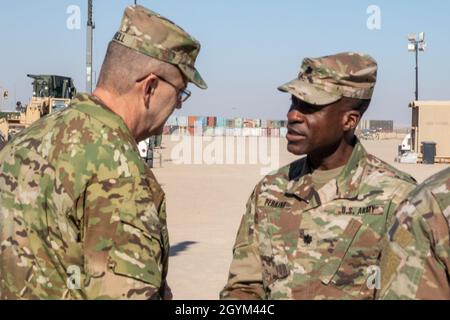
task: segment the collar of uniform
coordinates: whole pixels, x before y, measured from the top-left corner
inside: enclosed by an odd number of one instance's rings
[[[290,180],[287,187],[286,195],[295,197],[300,200],[304,201],[308,204],[308,208],[313,208],[332,200],[337,199],[352,199],[358,197],[359,189],[367,161],[367,154],[361,143],[357,140],[351,156],[343,170],[336,179],[332,180],[319,190],[314,189],[311,176],[312,170],[309,165],[309,161],[305,157],[299,161],[295,162],[290,170],[289,175]]]
[[[317,201],[319,201],[317,191],[314,189],[311,175],[312,171],[307,156],[297,161],[292,164],[289,169],[289,180],[285,194],[287,196],[292,196],[300,200],[305,202],[311,206],[315,206]]]
[[[362,145],[358,139],[352,153],[352,155],[343,170],[337,178],[337,197],[347,199],[353,199],[357,198],[360,192],[360,186],[364,176],[365,170],[368,164],[368,155],[366,151]]]
[[[122,132],[124,137],[129,141],[134,148],[138,151],[137,144],[130,131],[121,117],[116,114],[106,106],[99,100],[94,97],[87,94],[78,94],[72,102],[72,107],[77,110],[84,113],[89,115],[94,118],[103,123],[107,126],[115,130],[118,130]]]

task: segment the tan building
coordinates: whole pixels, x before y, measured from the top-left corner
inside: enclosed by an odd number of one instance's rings
[[[436,151],[435,162],[444,163],[450,163],[450,101],[414,101],[409,105],[412,109],[412,126],[411,130],[412,146],[413,151],[417,153],[420,162],[424,156],[422,147],[423,143],[432,142],[436,143]]]

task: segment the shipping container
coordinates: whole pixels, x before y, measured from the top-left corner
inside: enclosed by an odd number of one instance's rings
[[[265,120],[261,120],[261,128],[268,128],[268,121],[264,119]]]
[[[217,117],[216,122],[216,127],[226,127],[226,119],[223,117]]]
[[[207,126],[210,127],[215,127],[217,122],[217,121],[216,117],[209,116],[211,117],[207,117]]]
[[[180,127],[187,127],[188,125],[188,117],[186,116],[178,116],[177,119],[177,125]]]
[[[198,126],[205,127],[207,126],[207,117],[200,116],[198,117],[197,118],[196,124],[198,124]]]
[[[272,120],[271,123],[271,128],[274,129],[278,129],[279,127],[279,121],[275,120]]]
[[[234,120],[230,119],[228,119],[227,118],[226,123],[227,128],[233,128],[235,127],[235,123]]]
[[[197,120],[197,117],[195,116],[188,116],[188,126],[190,127],[194,127]]]
[[[195,122],[195,125],[193,125],[197,128],[202,128],[204,127],[203,120],[198,118]]]
[[[238,137],[243,135],[243,129],[241,128],[234,128],[234,136]]]
[[[261,136],[263,137],[267,137],[269,133],[268,132],[269,129],[265,128],[261,128]]]
[[[254,128],[255,126],[255,120],[251,119],[245,119],[243,125],[243,127],[248,128]]]
[[[286,127],[282,127],[281,129],[280,127],[280,133],[279,131],[280,137],[286,137],[287,133],[287,129]]]
[[[242,128],[243,126],[243,119],[241,118],[235,118],[234,121],[234,127],[237,128]]]

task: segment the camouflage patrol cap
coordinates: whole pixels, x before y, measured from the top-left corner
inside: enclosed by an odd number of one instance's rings
[[[375,86],[377,74],[377,63],[370,55],[348,52],[338,54],[316,58],[304,58],[298,78],[295,79],[279,87],[280,91],[289,93],[301,100],[314,105],[326,105],[336,102],[344,97],[360,99],[371,99]]]
[[[133,5],[126,8],[124,14],[119,31],[114,36],[113,41],[146,55],[177,66],[180,70],[187,78],[191,82],[203,89],[208,88],[206,84],[195,67],[195,62],[200,50],[200,43],[181,28],[171,21],[152,11],[139,5]]]

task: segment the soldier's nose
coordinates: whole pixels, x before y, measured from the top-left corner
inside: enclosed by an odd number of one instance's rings
[[[304,116],[302,113],[295,109],[291,109],[288,113],[287,115],[288,123],[290,124],[294,123],[303,122],[305,121]]]

